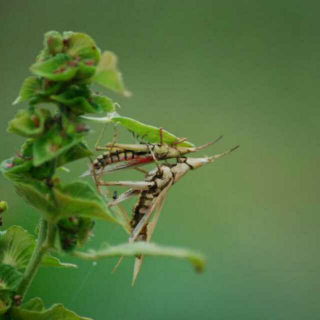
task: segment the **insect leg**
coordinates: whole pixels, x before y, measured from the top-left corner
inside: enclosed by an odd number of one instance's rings
[[[138,181],[98,181],[98,185],[103,186],[120,186],[127,187],[139,190],[146,190],[155,185],[155,183],[154,182]]]
[[[160,165],[157,160],[157,158],[156,158],[154,153],[150,146],[150,145],[147,144],[147,146],[149,150],[149,151],[151,154],[157,167],[159,172],[160,172],[161,168],[160,170]]]
[[[149,172],[141,168],[137,167],[135,168],[134,169],[146,175],[150,174],[149,173]]]
[[[100,195],[101,195],[101,192],[99,182],[100,176],[97,176],[96,171],[94,167],[94,165],[91,159],[89,160],[91,160],[90,167],[91,165],[92,176],[97,190]]]
[[[119,260],[113,269],[111,273],[113,274],[119,267],[122,262],[122,261],[124,257],[125,256],[121,256]]]
[[[125,209],[119,203],[113,207],[111,211],[112,211],[124,229],[128,234],[131,234],[132,228],[130,224],[130,219],[129,215]],[[111,190],[110,192],[107,188],[106,193],[109,198],[111,198],[112,194]],[[113,201],[109,202],[108,202],[109,209],[112,206],[109,206],[109,204]],[[116,201],[119,199],[115,200]]]
[[[160,143],[160,146],[164,145],[163,144],[163,128],[161,128],[163,127],[159,128]]]
[[[111,143],[110,152],[112,152],[112,150],[114,147],[114,146],[116,143],[118,136],[118,132],[116,126],[117,124],[114,125],[114,130],[112,142]]]
[[[131,198],[140,194],[140,190],[134,189],[129,189],[129,190],[125,192],[118,196],[118,198],[108,203],[108,207],[112,207],[118,205],[122,202],[126,200]]]
[[[107,125],[107,123],[106,123],[103,128],[97,141],[95,145],[95,150],[98,151],[103,151],[104,149],[102,150],[100,146],[99,148],[100,141],[102,138],[105,132]]]

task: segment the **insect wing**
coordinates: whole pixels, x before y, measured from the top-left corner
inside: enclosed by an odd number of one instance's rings
[[[133,272],[132,286],[134,286],[135,283],[138,275],[140,271],[144,257],[145,256],[142,256],[138,258],[135,258],[135,260]]]
[[[172,184],[171,182],[170,185],[166,192],[163,196],[156,209],[155,209],[156,211],[154,216],[151,222],[148,224],[147,229],[147,242],[150,242],[156,226],[161,212],[166,194],[171,186]],[[164,192],[166,190],[165,188]]]
[[[172,185],[173,179],[168,185],[160,194],[157,198],[154,203],[151,207],[152,207],[151,213],[148,212],[145,216],[148,214],[150,216],[153,210],[157,210],[154,217],[150,223],[147,228],[147,242],[150,242],[156,225],[158,221],[163,205],[166,195]],[[135,261],[133,273],[132,285],[134,285],[141,268],[144,257],[145,256],[141,256],[141,257],[135,259]],[[137,229],[139,225],[135,228]]]
[[[168,184],[162,191],[156,199],[155,199],[150,207],[138,224],[132,232],[130,239],[129,237],[129,242],[134,242],[140,233],[141,231],[148,221],[154,210],[160,205],[161,205],[161,207],[165,197],[173,182],[173,178]]]
[[[145,165],[154,162],[154,158],[150,155],[146,155],[144,156],[140,156],[133,159],[123,161],[111,164],[109,164],[105,166],[101,169],[96,170],[96,175],[105,174],[106,174],[114,172],[121,170],[129,169]],[[84,172],[80,177],[92,176],[93,174],[93,170],[91,167],[90,169]]]

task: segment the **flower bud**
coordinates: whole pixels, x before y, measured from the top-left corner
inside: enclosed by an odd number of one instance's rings
[[[0,213],[7,211],[8,207],[8,206],[7,202],[3,201],[1,201],[0,204]]]

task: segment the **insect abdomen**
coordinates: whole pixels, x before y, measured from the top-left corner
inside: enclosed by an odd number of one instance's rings
[[[130,223],[131,226],[134,231],[135,228],[139,223],[143,217],[147,212],[152,204],[154,197],[154,195],[148,189],[147,191],[143,191],[140,195],[138,202],[136,204],[133,209],[133,217]],[[140,232],[136,240],[137,241],[146,241],[147,239],[147,227],[148,223],[146,223],[146,224]]]
[[[118,163],[119,162],[131,160],[136,158],[140,156],[144,156],[148,154],[147,152],[135,152],[127,150],[126,151],[119,152],[121,151],[110,152],[106,152],[99,156],[98,156],[94,162],[94,166],[96,170],[98,170],[110,164]]]

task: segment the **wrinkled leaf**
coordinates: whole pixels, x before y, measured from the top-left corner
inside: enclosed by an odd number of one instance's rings
[[[88,149],[85,143],[81,142],[75,145],[68,149],[58,156],[55,162],[50,161],[46,162],[41,165],[37,167],[33,166],[33,160],[29,155],[33,153],[33,141],[29,140],[22,146],[20,155],[13,158],[8,159],[2,162],[0,166],[0,171],[10,180],[14,182],[29,178],[41,180],[45,179],[53,174],[55,169],[60,167],[68,163],[84,158],[92,156],[92,151]]]
[[[0,263],[0,289],[3,290],[15,290],[23,276],[22,273],[18,272],[13,266],[2,263]]]
[[[50,82],[42,79],[36,76],[31,76],[25,79],[20,90],[18,98],[12,104],[17,104],[29,100],[30,104],[33,104],[45,101],[47,101],[49,96],[56,93],[61,87],[62,83],[57,82]]]
[[[26,137],[36,137],[42,134],[44,130],[45,122],[51,118],[50,112],[45,109],[30,109],[26,110],[19,110],[15,117],[10,121],[7,131],[11,133]]]
[[[87,34],[68,32],[63,34],[63,48],[60,48],[59,43],[60,40],[57,34],[53,40],[55,43],[45,40],[45,44],[46,46],[39,55],[35,64],[31,66],[31,71],[36,75],[54,81],[66,81],[74,79],[79,80],[83,80],[91,78],[96,72],[96,66],[100,58],[100,51],[95,44],[95,43]],[[54,55],[57,51],[62,53]]]
[[[60,186],[58,185],[50,188],[44,183],[35,180],[17,179],[14,183],[17,192],[24,200],[43,214],[44,214],[47,220],[57,221],[64,217],[77,216],[82,216],[97,219],[105,220],[111,222],[117,222],[117,221],[108,208],[106,204],[98,193],[88,184],[82,181],[72,183],[65,186]]]
[[[117,67],[117,58],[115,54],[106,50],[101,56],[100,62],[97,67],[96,73],[92,79],[92,81],[106,88],[122,94],[125,96],[129,96],[132,94],[126,90],[122,80],[122,76]]]
[[[88,260],[99,260],[104,258],[115,257],[129,256],[133,257],[142,255],[149,256],[164,256],[177,258],[184,259],[188,261],[195,267],[196,271],[202,271],[205,263],[205,259],[203,255],[191,250],[172,247],[167,247],[158,245],[153,243],[143,242],[136,242],[132,243],[128,243],[115,246],[107,246],[104,248],[97,251],[91,250],[86,253],[82,252],[77,252],[76,255],[81,258]]]
[[[63,305],[59,304],[54,304],[51,308],[47,309],[42,309],[41,311],[37,310],[32,310],[26,309],[22,307],[18,308],[19,307],[14,307],[10,309],[10,315],[11,319],[16,320],[93,320],[88,318],[78,316],[78,315],[70,310],[66,309]]]
[[[92,155],[92,151],[88,149],[87,145],[83,142],[80,142],[63,153],[57,158],[57,162],[56,163],[57,167],[60,167],[68,163],[84,158],[89,157]]]
[[[26,303],[21,306],[22,309],[32,311],[36,311],[40,312],[44,310],[45,308],[45,307],[41,299],[36,297],[30,300]]]
[[[59,235],[60,243],[60,249],[69,252],[74,250],[75,248],[83,246],[90,238],[92,235],[92,230],[94,226],[94,222],[91,218],[83,217],[71,217],[65,218],[60,220],[58,224]]]
[[[103,96],[96,95],[92,95],[88,88],[81,88],[77,86],[72,86],[59,95],[54,95],[49,98],[57,102],[67,106],[74,112],[78,114],[88,113],[92,113],[113,112],[114,110],[114,106],[111,99]]]
[[[2,315],[7,312],[7,310],[11,307],[13,298],[14,292],[13,290],[4,289],[0,289],[0,320],[7,320],[7,318],[1,316]]]
[[[12,266],[0,263],[0,315],[5,313],[11,306],[14,293],[14,292],[19,284],[23,277],[23,274],[18,271],[13,267]]]
[[[59,209],[57,208],[55,203],[53,194],[52,189],[49,188],[46,183],[35,180],[30,179],[26,179],[20,176],[19,177],[15,177],[14,184],[17,194],[21,197],[30,205],[45,215],[46,219],[54,219]]]
[[[86,34],[82,33],[65,32],[63,35],[64,37],[65,48],[65,52],[75,58],[79,58],[82,60],[88,61],[93,60],[93,63],[96,64],[100,61],[100,51],[91,37]]]
[[[59,32],[55,31],[50,31],[46,33],[44,37],[44,44],[45,48],[47,48],[49,53],[53,55],[55,55],[58,53],[62,52],[63,48],[63,38],[61,34]]]
[[[136,120],[127,117],[123,117],[118,114],[114,112],[106,117],[98,118],[97,117],[81,116],[81,118],[92,121],[103,123],[108,123],[112,122],[114,123],[118,123],[145,141],[153,143],[160,143],[160,129],[156,127],[150,125],[144,124]],[[195,145],[188,141],[184,141],[178,144],[179,138],[167,131],[163,129],[162,133],[163,141],[164,142],[170,145],[174,144],[178,146],[187,147],[192,147]]]
[[[55,31],[50,31],[46,33],[45,32],[44,38],[44,42],[43,40],[44,47],[40,52],[36,58],[36,62],[42,62],[53,57],[56,53],[60,53],[63,49],[63,41],[62,36],[59,32]],[[62,43],[60,42],[62,39]]]
[[[85,216],[91,218],[101,219],[113,222],[118,222],[114,217],[101,197],[88,183],[81,181],[72,183],[60,188],[54,188],[53,190],[58,208],[59,208],[59,216],[63,217],[74,216]]]
[[[62,125],[55,123],[53,127],[47,132],[42,136],[34,141],[33,150],[33,165],[38,166],[45,162],[53,159],[60,155],[67,150],[80,142],[85,134],[89,131],[88,127],[84,123],[79,121],[77,118],[72,121],[64,117],[62,120]]]
[[[36,242],[35,238],[20,226],[12,226],[5,231],[0,232],[0,263],[11,266],[19,270],[24,269],[27,265],[35,248]],[[48,254],[46,254],[41,262],[41,266],[48,267],[76,267],[76,265],[65,263],[60,262],[60,260]]]
[[[41,79],[35,76],[30,76],[25,79],[20,90],[19,96],[18,97],[13,103],[13,104],[17,104],[19,103],[30,99],[37,95],[41,89]]]
[[[72,79],[76,74],[78,70],[77,62],[73,61],[73,59],[70,55],[61,53],[54,57],[49,59],[42,62],[38,62],[32,65],[30,69],[32,73],[38,76],[54,81],[67,81]]]
[[[31,159],[29,160],[18,157],[14,157],[16,158],[12,158],[5,160],[1,163],[0,170],[8,179],[14,181],[16,177],[29,172],[31,170],[32,166],[32,161]]]

